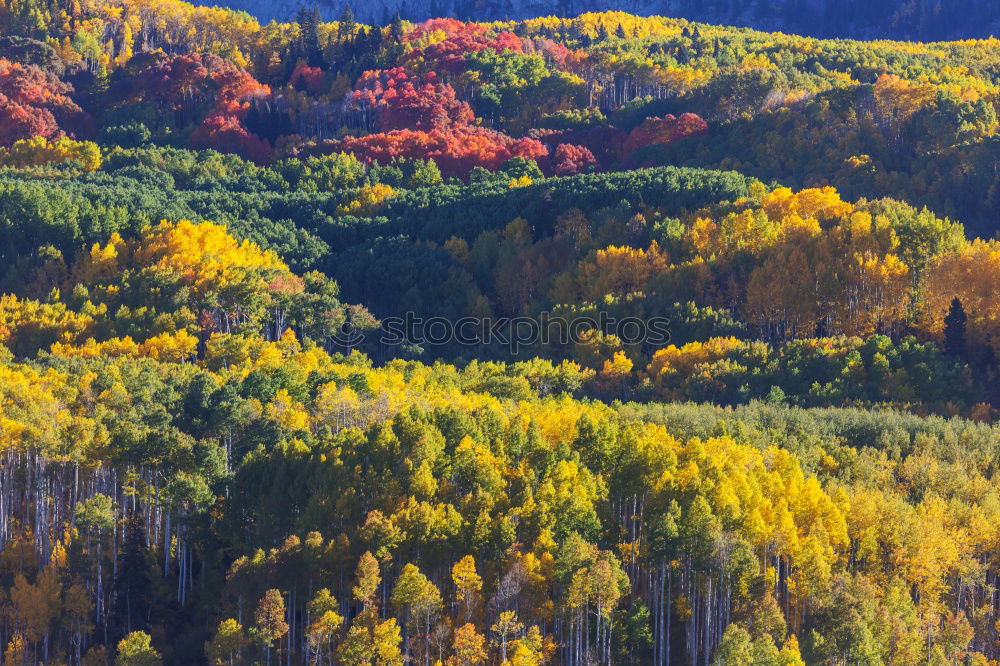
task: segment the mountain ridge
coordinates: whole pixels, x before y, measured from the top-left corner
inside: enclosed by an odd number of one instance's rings
[[[473,21],[516,20],[548,15],[571,17],[587,12],[620,11],[646,16],[657,15],[771,31],[780,31],[825,38],[877,39],[883,38],[922,41],[933,41],[988,37],[1000,33],[1000,6],[987,0],[953,0],[945,4],[928,0],[716,0],[710,3],[691,0],[529,0],[522,2],[511,0],[367,0],[362,3],[345,0],[323,0],[315,3],[326,20],[336,20],[349,5],[360,22],[385,26],[397,11],[406,20],[419,21],[439,17],[451,17]],[[298,0],[228,0],[219,4],[249,13],[262,20],[290,20],[305,3]]]

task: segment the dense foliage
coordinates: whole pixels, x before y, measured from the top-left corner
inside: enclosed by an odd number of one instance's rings
[[[360,26],[349,11],[332,24],[305,8],[290,22],[261,25],[246,14],[167,0],[0,1],[0,543],[0,664],[518,664],[978,664],[998,659],[1000,518],[1000,368],[1000,261],[997,150],[1000,41],[926,44],[813,39],[610,13],[477,24],[448,19]],[[475,322],[492,334],[471,342],[420,328],[387,342],[388,323],[411,317],[424,322]],[[611,322],[641,323],[648,336]]]
[[[634,13],[676,16],[699,22],[741,26],[821,37],[867,39],[908,39],[933,40],[984,37],[995,34],[1000,21],[996,6],[988,0],[951,0],[944,2],[929,0],[816,0],[809,2],[798,0],[718,0],[709,3],[692,0],[635,0],[626,5],[612,0],[536,0],[514,3],[497,0],[410,0],[402,5],[392,0],[370,0],[351,5],[359,20],[366,22],[385,22],[398,8],[408,20],[419,21],[446,15],[470,21],[483,21],[548,15],[573,16],[581,12],[625,8]],[[298,5],[287,0],[227,0],[223,5],[246,11],[264,20],[281,20]],[[344,6],[334,3],[319,5],[325,16],[336,20]]]

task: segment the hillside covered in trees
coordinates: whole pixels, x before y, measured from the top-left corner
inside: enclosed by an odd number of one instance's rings
[[[556,665],[613,664],[987,664],[1000,660],[1000,241],[1000,41],[912,42],[825,40],[611,12],[483,23],[444,18],[363,25],[349,10],[330,23],[312,8],[264,25],[245,13],[166,0],[0,0],[0,664]]]
[[[362,21],[387,23],[394,12],[399,12],[403,18],[417,22],[432,18],[449,17],[472,21],[510,20],[550,15],[571,18],[585,12],[624,11],[641,16],[662,15],[709,23],[748,27],[821,37],[879,38],[935,40],[990,36],[1000,32],[1000,11],[991,0],[716,0],[712,2],[689,0],[368,0],[362,2],[343,0],[324,0],[317,5],[325,17],[335,20],[349,5]],[[224,6],[246,11],[265,21],[283,19],[295,12],[300,5],[292,0],[225,0]]]

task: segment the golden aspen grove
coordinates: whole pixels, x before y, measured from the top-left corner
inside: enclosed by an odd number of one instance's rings
[[[943,42],[830,39],[610,11],[476,22],[455,12],[363,23],[348,6],[331,18],[310,5],[266,24],[244,11],[165,0],[0,0],[0,666],[225,666],[946,665],[1000,665],[1000,39]],[[913,0],[890,20],[893,36],[925,39],[936,16],[952,31],[964,25],[953,13]],[[853,23],[827,2],[828,25]]]

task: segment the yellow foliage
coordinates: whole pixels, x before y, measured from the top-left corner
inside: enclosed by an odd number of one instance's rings
[[[99,307],[91,315],[74,312],[61,302],[45,303],[28,299],[20,299],[15,295],[7,294],[0,296],[0,342],[15,350],[22,345],[30,346],[32,341],[42,342],[48,338],[54,338],[54,342],[70,343],[90,333],[95,323],[95,315],[105,314],[107,308]]]
[[[646,250],[623,246],[611,246],[598,251],[592,261],[582,263],[579,268],[579,282],[581,291],[587,298],[599,298],[606,294],[623,295],[641,290],[649,280],[665,271],[669,265],[667,255],[654,240]]]
[[[809,188],[794,192],[789,188],[777,188],[764,196],[762,205],[769,218],[774,221],[782,221],[786,216],[797,215],[803,218],[816,218],[820,220],[825,220],[845,215],[851,212],[853,208],[849,203],[843,201],[835,188],[827,186],[820,188]]]
[[[744,57],[740,63],[739,67],[744,70],[755,69],[775,69],[776,65],[770,61],[766,54],[760,53],[752,53]]]
[[[164,221],[144,232],[140,239],[126,241],[114,233],[104,246],[97,244],[74,266],[72,284],[85,284],[93,294],[102,293],[113,299],[125,273],[133,272],[148,275],[160,275],[187,287],[193,300],[200,300],[211,294],[218,296],[236,288],[243,293],[266,290],[276,277],[292,275],[287,267],[272,251],[265,251],[248,239],[240,243],[221,225],[183,221],[176,224]]]
[[[936,87],[930,84],[914,84],[893,74],[883,73],[876,81],[874,89],[876,103],[879,111],[886,120],[896,123],[903,121],[924,107],[937,96]]]
[[[139,357],[139,345],[129,336],[122,338],[116,338],[98,343],[94,338],[89,338],[81,344],[74,345],[72,344],[54,343],[50,349],[51,353],[58,356],[67,357],[93,358],[104,357],[116,358],[121,357]]]
[[[600,374],[601,378],[607,380],[623,380],[629,376],[633,367],[633,361],[626,356],[623,351],[616,351],[612,359],[605,361]]]
[[[735,337],[717,337],[708,339],[704,342],[692,342],[679,347],[672,345],[656,351],[646,369],[646,374],[655,381],[660,380],[666,373],[678,373],[682,375],[694,374],[696,366],[724,358],[744,343]]]
[[[305,430],[309,428],[309,415],[301,405],[293,400],[287,390],[281,388],[267,408],[267,416],[291,430]]]
[[[382,183],[372,185],[365,185],[359,190],[357,198],[348,203],[338,207],[338,212],[342,214],[361,215],[370,215],[378,211],[387,199],[395,196],[396,190],[390,186]]]
[[[228,234],[224,226],[205,222],[198,225],[185,220],[174,224],[164,221],[147,233],[135,251],[135,262],[141,266],[157,270],[176,272],[186,284],[198,293],[217,292],[228,285],[240,282],[250,273],[262,270],[287,272],[288,268],[273,252],[264,251],[249,239],[241,243]]]
[[[15,141],[9,149],[0,147],[0,166],[23,168],[74,161],[78,161],[85,171],[94,171],[100,168],[102,161],[101,151],[97,144],[89,141],[75,141],[65,137],[50,141],[43,136]]]
[[[698,255],[707,259],[729,257],[739,253],[746,252],[756,255],[774,243],[780,229],[763,212],[748,208],[742,211],[728,214],[717,222],[708,217],[698,217],[688,230],[688,239]]]
[[[191,359],[195,353],[199,339],[189,333],[185,328],[173,333],[165,333],[152,337],[139,345],[139,354],[159,361],[170,362],[180,362]]]
[[[954,298],[959,298],[967,317],[966,327],[968,342],[978,346],[992,345],[995,350],[1000,348],[1000,243],[992,240],[984,241],[977,239],[959,250],[945,253],[931,260],[924,276],[922,322],[923,327],[935,336],[942,337],[944,330],[944,319]]]

